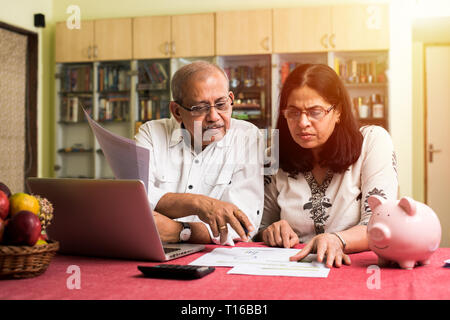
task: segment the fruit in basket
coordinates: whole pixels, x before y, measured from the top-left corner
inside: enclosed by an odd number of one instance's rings
[[[9,221],[9,218],[8,220],[4,220],[0,218],[0,243],[4,242],[3,241],[3,237],[5,228]]]
[[[10,204],[7,194],[4,192],[0,190],[0,219],[6,219],[9,214]]]
[[[38,216],[40,220],[43,233],[44,231],[45,233],[46,228],[50,225],[53,218],[53,206],[49,200],[45,198],[38,195],[35,195],[38,201],[40,206],[40,210]]]
[[[48,243],[45,238],[44,235],[41,234],[38,239],[35,245],[43,245],[48,244]]]
[[[9,198],[11,196],[11,192],[8,186],[5,184],[1,182],[0,183],[0,190],[4,192],[7,196]]]
[[[28,211],[33,213],[38,216],[40,210],[40,206],[39,202],[36,197],[33,196],[25,193],[15,193],[9,198],[10,204],[10,212],[12,217],[17,213],[21,211]]]
[[[37,241],[41,234],[41,225],[40,221],[38,217],[34,212],[26,211],[20,211],[13,215],[10,220],[5,229],[4,236],[4,242],[10,245],[26,245],[33,246]]]

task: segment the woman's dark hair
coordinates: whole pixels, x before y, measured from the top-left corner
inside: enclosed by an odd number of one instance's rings
[[[306,86],[314,90],[327,102],[335,106],[335,110],[340,111],[339,123],[337,123],[332,134],[324,145],[322,150],[319,155],[320,160],[319,164],[323,167],[328,167],[334,172],[342,173],[360,157],[363,138],[359,130],[358,124],[352,112],[352,107],[349,95],[342,81],[333,69],[326,65],[322,64],[302,64],[292,71],[287,78],[281,90],[277,127],[279,131],[279,150],[280,168],[292,175],[312,170],[314,165],[314,160],[311,149],[307,149],[303,148],[295,142],[291,136],[286,119],[283,115],[283,112],[286,107],[289,96],[293,90]]]

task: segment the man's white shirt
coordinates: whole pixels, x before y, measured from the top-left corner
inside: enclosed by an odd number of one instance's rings
[[[173,118],[149,121],[141,126],[135,138],[137,144],[150,150],[148,196],[152,211],[160,200],[166,193],[187,193],[200,194],[226,202],[234,204],[247,215],[256,230],[251,235],[255,234],[259,228],[263,212],[264,203],[263,162],[264,147],[262,136],[257,127],[250,123],[242,120],[231,119],[230,127],[225,135],[221,140],[211,143],[202,151],[196,153],[191,146],[191,138],[187,131],[181,128],[180,124]],[[239,238],[238,234],[228,224],[228,236],[226,244],[234,245],[233,240]],[[201,222],[195,212],[190,212],[187,216],[176,220],[186,222]],[[214,242],[219,243],[219,238],[214,238],[209,225],[205,224]]]

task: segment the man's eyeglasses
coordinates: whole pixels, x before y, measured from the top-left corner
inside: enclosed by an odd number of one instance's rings
[[[301,110],[297,108],[289,108],[285,109],[283,113],[284,117],[288,120],[297,121],[300,119],[302,114],[305,113],[307,117],[310,121],[319,121],[323,119],[335,106],[333,105],[326,109],[322,107],[318,106],[317,106],[309,108],[304,111]]]
[[[231,100],[232,100],[230,96],[229,96],[221,98],[217,101],[216,101],[214,105],[211,105],[207,103],[201,103],[197,105],[193,106],[189,108],[184,106],[180,103],[176,101],[174,102],[176,103],[181,107],[186,110],[190,112],[192,116],[203,116],[209,113],[211,108],[214,107],[218,113],[224,113],[230,110],[230,105],[231,107],[232,102]]]

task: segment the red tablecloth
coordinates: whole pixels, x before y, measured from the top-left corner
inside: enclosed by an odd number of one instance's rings
[[[0,280],[0,299],[150,299],[173,300],[292,300],[315,299],[450,299],[450,268],[443,268],[444,261],[450,258],[450,248],[439,248],[432,257],[430,265],[417,267],[412,270],[404,270],[397,268],[380,268],[380,289],[370,286],[370,277],[375,274],[367,267],[377,264],[377,256],[372,252],[365,252],[351,255],[352,265],[331,269],[328,278],[303,278],[293,277],[236,275],[226,274],[231,268],[219,267],[211,274],[203,278],[194,280],[172,280],[143,278],[136,265],[157,265],[153,262],[131,261],[74,256],[56,255],[45,273],[35,278],[14,280]],[[73,273],[67,273],[70,265],[77,265],[80,269],[80,289],[72,288],[74,283],[70,278]],[[188,264],[205,253],[205,251],[170,261],[169,263]],[[262,246],[262,243],[238,243],[238,246]],[[206,252],[213,250],[217,245],[207,245]]]

